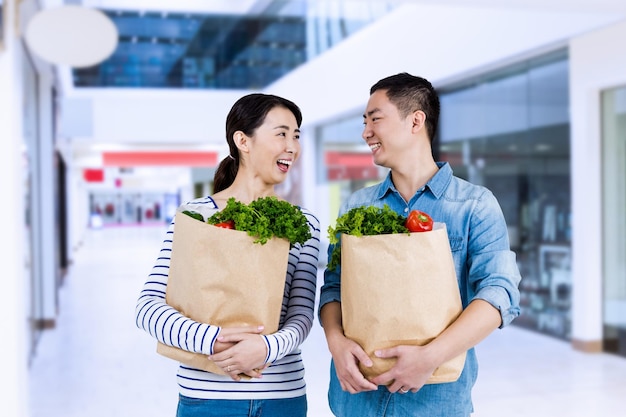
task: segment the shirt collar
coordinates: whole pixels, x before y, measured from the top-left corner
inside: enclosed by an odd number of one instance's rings
[[[437,172],[426,185],[437,199],[442,197],[451,180],[452,180],[453,172],[448,162],[436,162],[439,169]]]
[[[438,199],[442,196],[445,190],[452,178],[453,172],[448,162],[436,162],[439,169],[435,174],[428,182],[425,186],[425,189],[429,189],[432,194]],[[397,191],[391,179],[391,170],[381,184],[379,190],[378,199],[382,199],[388,193]]]

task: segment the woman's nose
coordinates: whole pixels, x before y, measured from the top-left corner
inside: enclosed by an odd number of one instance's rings
[[[285,143],[285,150],[289,153],[295,153],[297,149],[297,140],[293,137],[288,137],[288,138]]]

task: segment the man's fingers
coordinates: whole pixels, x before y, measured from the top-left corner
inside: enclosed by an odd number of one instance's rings
[[[376,350],[375,353],[376,357],[381,358],[391,358],[399,356],[398,347],[392,347],[392,348]]]
[[[372,367],[373,363],[371,359],[363,350],[359,348],[360,349],[355,349],[355,352],[353,352],[354,355],[358,361],[362,364],[367,367]]]

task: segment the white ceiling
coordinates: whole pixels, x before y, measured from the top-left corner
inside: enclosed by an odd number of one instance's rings
[[[626,14],[626,1],[622,0],[403,0],[403,2],[445,4],[462,6],[466,7],[470,6],[499,8],[510,9],[518,8],[542,11],[588,12],[599,13],[600,12]]]
[[[626,13],[626,1],[622,0],[379,0],[384,2],[397,4],[406,2],[417,3],[447,4],[451,5],[502,8],[508,9],[515,8],[534,9],[544,11],[585,11],[597,13],[603,12],[612,13]],[[256,4],[269,3],[270,0],[181,0],[174,1],[168,0],[82,0],[82,4],[89,7],[112,8],[139,10],[162,10],[218,13],[222,12],[237,13],[246,13]],[[363,0],[329,0],[330,2],[343,3],[354,3],[363,2]],[[44,3],[63,3],[63,0],[44,0]],[[293,1],[303,1],[301,0],[289,0]]]
[[[508,9],[515,8],[532,9],[540,11],[562,11],[573,12],[583,11],[597,13],[615,13],[626,14],[626,1],[622,0],[379,0],[383,2],[399,4],[403,3],[446,4],[451,5],[501,8]],[[74,2],[88,7],[103,8],[116,8],[130,10],[144,10],[201,12],[222,13],[246,13],[259,4],[269,3],[270,0],[133,0],[83,0]],[[67,2],[63,0],[40,0],[39,3],[45,8],[63,5]],[[330,2],[343,3],[358,3],[364,0],[325,0]],[[292,1],[304,1],[302,0],[288,0]]]

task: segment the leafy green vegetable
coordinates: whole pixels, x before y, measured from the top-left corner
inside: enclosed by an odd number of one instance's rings
[[[345,213],[337,219],[335,227],[329,226],[328,231],[329,243],[334,246],[328,264],[328,269],[332,270],[336,268],[340,265],[341,257],[340,237],[341,233],[357,236],[399,233],[410,233],[405,224],[406,218],[392,210],[386,203],[382,208],[371,206],[364,206],[354,208]]]
[[[185,210],[181,212],[193,218],[204,222],[204,218],[202,214],[195,211],[187,210]]]
[[[245,231],[251,236],[255,238],[255,243],[265,244],[271,237],[286,238],[292,246],[297,243],[303,244],[312,237],[306,218],[299,208],[286,201],[273,197],[263,197],[256,200],[247,205],[238,201],[231,197],[224,208],[207,219],[207,223],[215,225],[230,220],[234,221],[236,230]]]

